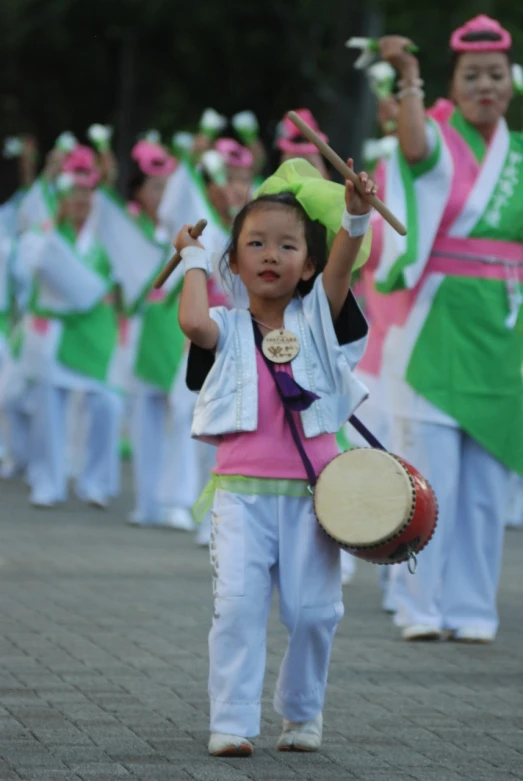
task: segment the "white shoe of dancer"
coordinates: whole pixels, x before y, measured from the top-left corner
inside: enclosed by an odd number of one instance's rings
[[[323,724],[322,713],[320,712],[313,720],[302,722],[294,722],[284,719],[283,722],[283,730],[277,744],[277,750],[282,751],[311,752],[317,751],[321,747]]]
[[[193,531],[195,528],[195,524],[191,512],[187,508],[176,507],[167,511],[161,525],[167,528],[184,531]]]
[[[253,744],[246,738],[239,736],[217,733],[211,733],[207,751],[213,756],[220,757],[250,757],[253,753]]]
[[[428,641],[439,640],[441,637],[441,631],[433,626],[421,624],[416,624],[404,628],[402,632],[402,639],[409,641]]]
[[[483,627],[463,627],[451,632],[449,636],[449,639],[457,642],[481,644],[489,644],[493,642],[495,638],[495,633]]]

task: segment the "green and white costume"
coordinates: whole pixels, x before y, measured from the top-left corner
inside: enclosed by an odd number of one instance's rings
[[[440,505],[440,522],[434,538],[421,556],[417,574],[413,577],[402,571],[397,583],[398,625],[458,630],[472,628],[493,637],[498,624],[495,601],[501,563],[504,519],[510,470],[523,474],[523,323],[521,285],[523,278],[523,134],[510,132],[502,119],[488,145],[464,116],[449,104],[426,122],[431,154],[424,161],[409,168],[400,150],[388,161],[385,201],[408,227],[408,236],[400,237],[385,225],[383,250],[375,278],[379,292],[407,290],[403,310],[389,330],[384,347],[384,375],[395,420],[394,448],[422,472],[432,484]]]

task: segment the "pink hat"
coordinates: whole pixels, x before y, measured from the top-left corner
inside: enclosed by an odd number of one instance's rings
[[[161,145],[142,139],[136,143],[131,152],[131,156],[137,163],[141,171],[147,176],[163,176],[171,174],[174,170],[176,166],[176,162],[175,158],[168,154]]]
[[[482,52],[507,51],[511,48],[512,41],[510,33],[506,30],[495,20],[485,15],[480,15],[470,20],[464,25],[453,32],[450,41],[450,48],[456,52]],[[462,40],[472,33],[493,33],[498,39],[492,40],[470,41]]]
[[[254,162],[254,157],[250,150],[240,144],[236,140],[229,138],[222,138],[215,142],[215,148],[224,160],[227,166],[244,169],[251,168]]]
[[[286,115],[281,124],[282,133],[281,137],[277,140],[276,145],[280,151],[300,155],[317,153],[317,147],[304,139],[300,131]],[[319,135],[321,139],[327,142],[328,138],[325,134],[320,131],[316,121],[309,109],[298,109],[294,112]]]
[[[72,151],[67,154],[62,163],[62,172],[73,174],[75,185],[92,189],[97,185],[100,179],[100,174],[96,166],[96,158],[95,154],[91,148],[85,146],[77,145]]]

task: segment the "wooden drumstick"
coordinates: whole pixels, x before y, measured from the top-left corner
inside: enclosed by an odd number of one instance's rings
[[[176,268],[182,260],[182,256],[178,251],[171,258],[157,277],[154,282],[154,288],[157,289],[161,288],[171,274]],[[207,224],[207,220],[201,219],[189,230],[189,234],[193,239],[197,239],[201,235]]]
[[[344,178],[352,181],[358,191],[383,217],[399,234],[403,236],[407,234],[406,228],[377,196],[363,193],[364,187],[357,176],[334,150],[319,137],[316,132],[293,111],[288,111],[287,116],[309,141],[315,145],[320,152],[338,171]]]

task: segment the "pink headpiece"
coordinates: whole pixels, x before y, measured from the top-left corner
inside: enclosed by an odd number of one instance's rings
[[[141,140],[136,143],[131,152],[131,156],[137,163],[141,171],[147,176],[163,176],[171,174],[174,170],[176,166],[176,162],[175,158],[168,154],[164,148],[158,144],[145,140]]]
[[[511,48],[512,41],[510,33],[506,30],[495,20],[485,15],[480,15],[470,20],[464,25],[453,32],[450,41],[450,48],[456,52],[480,52],[507,51]],[[498,37],[495,40],[467,41],[462,39],[472,33],[491,33]]]
[[[228,138],[221,138],[215,144],[215,148],[225,161],[226,165],[235,168],[247,169],[252,167],[254,162],[254,157],[250,150],[238,143],[236,140]]]
[[[281,125],[282,131],[282,135],[277,141],[276,146],[280,151],[299,155],[317,153],[317,149],[315,145],[304,140],[299,130],[286,115]],[[309,109],[297,109],[295,113],[297,114],[327,143],[328,137],[323,133],[319,129],[316,121]]]
[[[96,156],[92,149],[86,146],[78,145],[70,152],[66,156],[62,164],[62,171],[73,175],[75,185],[92,189],[97,185],[100,179],[100,174],[96,167]]]

